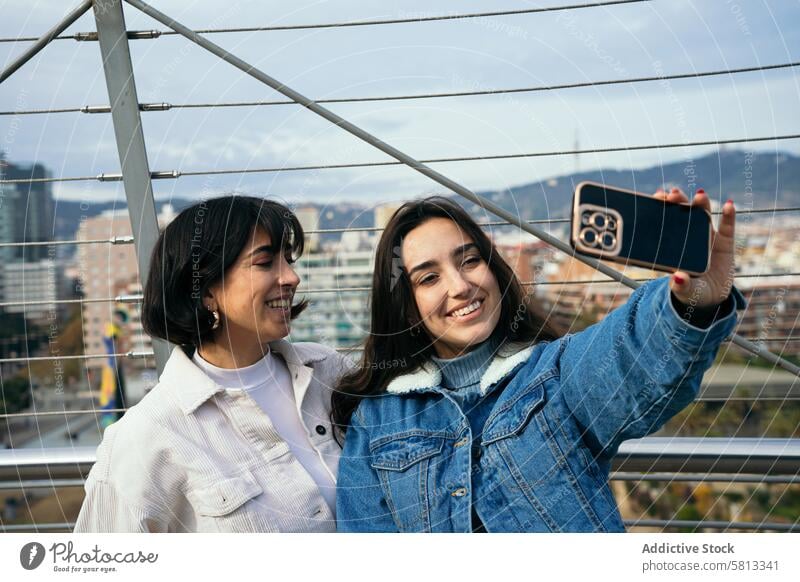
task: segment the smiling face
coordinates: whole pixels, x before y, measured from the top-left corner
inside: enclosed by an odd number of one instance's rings
[[[214,343],[229,348],[240,366],[252,364],[264,355],[262,349],[267,343],[285,337],[290,332],[291,310],[293,296],[300,280],[292,267],[291,248],[274,247],[270,236],[262,227],[256,227],[236,260],[226,272],[221,280],[210,288],[204,304],[220,313],[221,325],[214,335]]]
[[[501,297],[498,283],[488,264],[481,256],[473,240],[450,219],[439,217],[428,220],[408,233],[402,243],[402,258],[419,314],[439,357],[452,358],[467,352],[490,337],[500,319]]]

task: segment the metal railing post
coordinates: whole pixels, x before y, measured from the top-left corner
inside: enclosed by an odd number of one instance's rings
[[[151,253],[159,234],[149,166],[146,150],[121,0],[104,0],[94,4],[94,11],[119,157],[141,279],[144,286],[149,273]],[[158,370],[160,375],[169,356],[170,348],[167,342],[153,338],[153,346]]]

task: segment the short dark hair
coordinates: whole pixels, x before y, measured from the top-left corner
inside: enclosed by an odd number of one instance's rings
[[[261,227],[268,233],[274,246],[296,258],[302,255],[304,247],[304,233],[299,221],[291,210],[278,202],[249,196],[230,195],[206,200],[184,209],[160,234],[152,254],[149,273],[144,290],[141,320],[145,332],[150,335],[184,347],[197,347],[211,339],[214,320],[202,302],[210,287],[219,282],[241,253],[256,227]],[[291,315],[292,320],[307,307],[307,300],[292,306]]]

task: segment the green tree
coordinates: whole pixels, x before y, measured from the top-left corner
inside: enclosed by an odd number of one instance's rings
[[[0,401],[0,414],[12,414],[25,409],[31,404],[31,394],[30,383],[23,377],[14,377],[7,380],[0,382],[0,390],[2,390]]]
[[[23,377],[13,377],[7,380],[0,379],[0,415],[11,414],[26,409],[31,403],[31,391],[29,382]],[[0,448],[8,440],[9,430],[7,419],[0,417]]]

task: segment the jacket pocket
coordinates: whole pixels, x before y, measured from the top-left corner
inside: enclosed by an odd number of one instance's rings
[[[192,504],[199,516],[216,518],[231,514],[240,508],[248,501],[264,492],[251,473],[247,472],[239,475],[223,479],[207,485],[194,488],[187,493],[187,497]]]
[[[429,485],[436,480],[433,475],[439,465],[438,461],[443,449],[445,439],[441,436],[422,433],[404,433],[378,439],[370,444],[371,456],[370,463],[381,483],[387,504],[399,531],[430,531],[430,498]]]
[[[369,446],[372,452],[371,466],[375,469],[403,472],[416,463],[440,453],[443,447],[444,441],[442,437],[417,434],[410,434],[402,436],[381,438]]]
[[[545,393],[544,382],[556,374],[552,372],[538,377],[527,387],[518,394],[495,410],[487,421],[482,436],[482,444],[486,445],[496,441],[521,432],[530,421],[533,416],[545,403]]]
[[[500,406],[487,423],[482,442],[492,452],[486,456],[502,460],[502,465],[510,473],[501,485],[523,531],[603,531],[605,527],[596,510],[603,500],[598,501],[597,482],[587,472],[589,468],[582,440],[573,438],[572,431],[563,424],[573,422],[558,395],[560,378],[556,369],[539,376]]]

